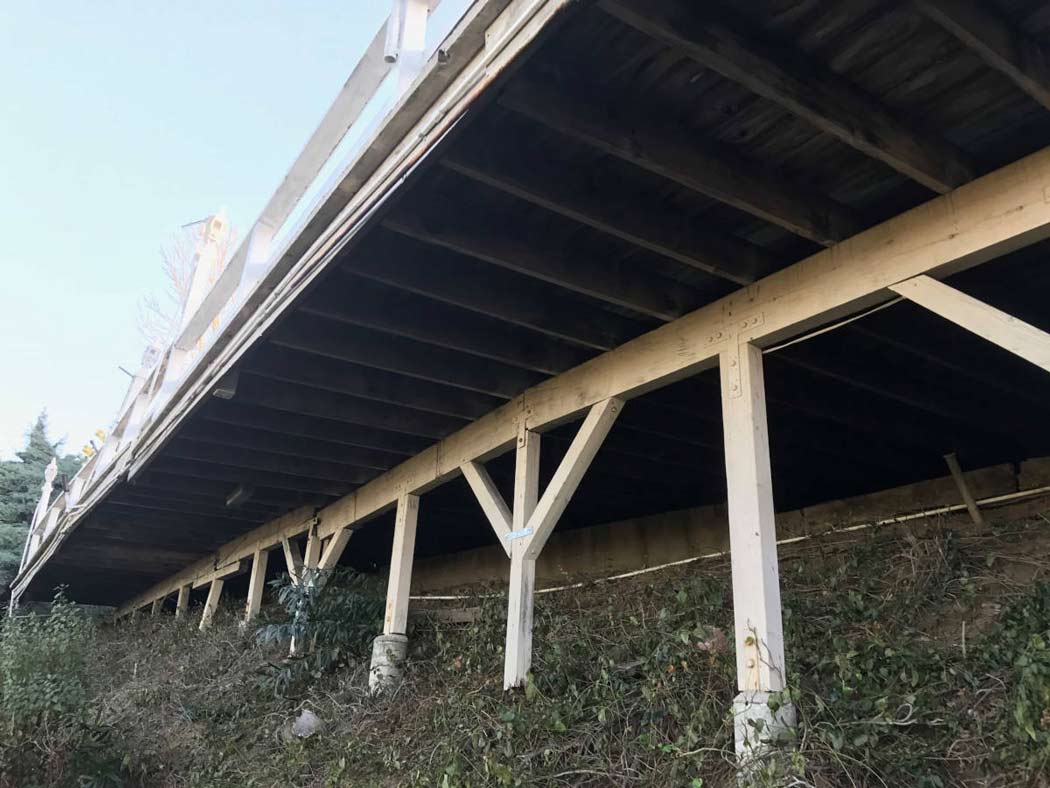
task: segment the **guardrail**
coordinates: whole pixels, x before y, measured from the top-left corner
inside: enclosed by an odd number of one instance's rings
[[[144,357],[142,367],[133,379],[118,412],[117,425],[99,451],[79,471],[58,496],[51,502],[56,469],[50,464],[22,555],[19,575],[30,566],[43,547],[77,515],[78,505],[105,482],[117,479],[133,452],[135,440],[166,407],[177,389],[243,306],[286,248],[336,188],[346,170],[365,153],[371,136],[411,89],[426,64],[478,0],[393,0],[391,13],[371,41],[349,78],[218,278],[185,320],[175,341],[165,349],[151,348]],[[216,250],[197,250],[201,257]]]

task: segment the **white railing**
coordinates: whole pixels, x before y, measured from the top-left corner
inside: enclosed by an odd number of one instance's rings
[[[138,374],[133,378],[118,414],[117,425],[105,443],[49,505],[55,470],[50,466],[24,549],[20,571],[31,565],[35,556],[78,510],[78,503],[88,498],[102,484],[117,478],[132,453],[135,440],[169,403],[176,390],[246,302],[291,240],[296,238],[319,207],[333,193],[348,168],[361,157],[377,129],[410,90],[423,68],[477,0],[393,0],[391,14],[375,36],[309,140],[213,285],[184,323],[172,345],[160,352],[149,351]]]

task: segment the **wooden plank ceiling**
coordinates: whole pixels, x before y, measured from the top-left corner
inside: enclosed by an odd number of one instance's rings
[[[506,80],[484,95],[477,110],[333,269],[244,359],[233,399],[212,399],[192,415],[139,481],[116,489],[41,572],[35,594],[63,582],[83,601],[119,601],[262,522],[304,503],[330,502],[535,384],[861,230],[1050,143],[1050,12],[1040,0],[882,2],[878,0],[760,0],[743,17],[724,7],[676,0],[603,0],[582,5]],[[777,505],[788,508],[944,473],[940,454],[954,450],[970,466],[1050,453],[1050,379],[913,306],[901,303],[828,334],[766,355]],[[724,485],[717,376],[708,373],[629,402],[560,526],[570,527],[722,500]],[[956,285],[1045,329],[1050,283],[1045,248],[1036,247],[956,277]],[[461,479],[423,496],[418,550],[429,555],[492,542],[493,536]],[[343,561],[365,567],[384,564],[389,529],[376,527],[356,536]],[[549,474],[572,434],[572,424],[544,436],[544,464]],[[230,508],[225,500],[239,484],[255,489],[248,502]],[[512,470],[506,457],[491,464],[497,482],[506,485]]]

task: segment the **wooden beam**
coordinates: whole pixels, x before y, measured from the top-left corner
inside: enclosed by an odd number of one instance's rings
[[[257,616],[260,610],[264,591],[269,553],[264,549],[259,549],[254,552],[253,556],[243,624],[245,626],[249,625]]]
[[[411,579],[417,522],[419,509],[419,496],[406,494],[398,498],[393,541],[391,563],[389,572],[383,635],[406,634]]]
[[[298,543],[289,538],[282,538],[281,543],[286,563],[287,572],[293,585],[298,585],[302,578],[304,565],[303,558]]]
[[[435,300],[561,339],[592,350],[610,350],[644,330],[637,322],[553,289],[544,284],[465,256],[386,231],[375,231],[360,253],[346,265],[355,274]]]
[[[239,574],[243,571],[243,559],[239,559],[216,568],[214,567],[203,575],[199,577],[193,582],[192,587],[196,589],[207,585],[216,579],[226,579]]]
[[[391,432],[364,425],[341,421],[330,418],[309,416],[260,406],[212,400],[201,410],[201,416],[212,425],[219,423],[239,426],[281,435],[323,440],[344,445],[379,451],[400,461],[425,449],[430,441],[424,437]],[[258,501],[258,491],[252,499]],[[362,463],[367,467],[373,467],[368,463]]]
[[[176,619],[180,619],[184,617],[188,611],[189,605],[191,586],[187,584],[178,586],[176,608],[175,615]]]
[[[501,319],[476,313],[346,271],[347,289],[319,288],[299,309],[306,313],[359,326],[545,374],[558,374],[586,360],[591,355],[585,350],[535,331],[508,324]]]
[[[323,479],[349,484],[361,484],[377,476],[377,470],[326,461],[295,458],[263,451],[238,448],[230,446],[224,447],[185,438],[180,438],[171,442],[165,451],[169,456],[189,460],[199,461],[255,471],[262,471]]]
[[[542,375],[492,362],[481,364],[462,353],[434,348],[412,341],[395,338],[307,315],[296,315],[284,323],[269,339],[273,344],[339,360],[497,397],[508,398],[542,379]]]
[[[521,426],[518,432],[516,453],[512,531],[510,535],[511,551],[511,562],[508,591],[508,610],[505,649],[504,690],[524,686],[531,663],[535,573],[535,559],[527,557],[526,548],[527,524],[535,509],[538,498],[540,448],[540,435]]]
[[[181,437],[205,443],[261,451],[293,457],[326,461],[363,468],[382,471],[389,469],[405,458],[396,453],[333,442],[318,438],[310,438],[297,435],[224,423],[209,420],[188,423],[180,432]],[[201,510],[211,510],[206,506],[200,506]]]
[[[311,578],[314,578],[320,562],[322,547],[322,539],[318,534],[317,526],[315,522],[308,531],[308,534],[305,552],[303,556],[303,569],[310,574]]]
[[[202,613],[199,628],[202,631],[210,627],[220,603],[224,584],[224,579],[220,577],[215,577],[210,583],[208,594]]]
[[[902,296],[1045,370],[1050,372],[1050,334],[926,275],[920,275],[892,285],[890,289]]]
[[[323,573],[327,573],[334,570],[343,554],[347,545],[353,534],[353,530],[349,528],[342,528],[335,532],[331,537],[325,549],[318,565],[318,569]]]
[[[526,539],[526,558],[537,559],[550,535],[623,407],[622,399],[610,398],[592,406],[551,480],[527,522],[526,528],[531,532]]]
[[[244,371],[256,376],[347,395],[367,401],[408,408],[420,412],[468,419],[475,418],[501,403],[501,398],[432,381],[425,381],[399,373],[395,373],[288,347],[270,345],[244,362]],[[319,322],[329,330],[332,325],[341,330],[347,329],[344,324],[323,319]],[[389,338],[369,331],[368,335],[383,339]],[[467,356],[466,363],[479,363],[473,357]]]
[[[671,324],[662,327],[537,386],[320,511],[320,533],[326,537],[349,524],[363,522],[390,508],[405,489],[421,493],[454,477],[466,461],[486,461],[513,446],[520,427],[551,427],[570,420],[597,402],[613,397],[628,399],[711,367],[729,342],[772,346],[885,300],[888,286],[927,272],[948,275],[1050,236],[1050,205],[1045,196],[1050,183],[1050,147],[866,231],[841,246],[820,253],[773,274],[752,286],[712,303]],[[254,530],[219,549],[213,558],[191,566],[130,600],[120,611],[135,609],[210,569],[214,561],[229,562],[305,530],[304,520],[313,516],[313,508],[300,509]]]
[[[956,454],[952,452],[944,455],[944,458],[973,523],[982,528],[985,524],[983,516],[969,487],[961,468]]]
[[[222,480],[232,485],[245,484],[258,488],[263,487],[292,492],[308,494],[313,493],[324,496],[341,496],[351,484],[309,477],[245,469],[222,464],[162,456],[153,462],[151,468],[163,473],[204,480]]]
[[[785,56],[783,47],[760,44],[753,35],[742,34],[720,14],[699,12],[696,6],[672,0],[601,0],[600,6],[616,18],[692,58],[699,63],[780,106],[859,151],[882,162],[937,193],[946,193],[976,177],[976,169],[966,154],[945,140],[933,139],[910,127],[876,100],[825,67],[802,59],[802,55]]]
[[[154,600],[151,606],[151,617],[157,617],[162,610],[165,597],[159,597]]]
[[[486,517],[495,532],[500,545],[510,558],[511,554],[511,543],[506,539],[512,529],[512,513],[483,465],[473,461],[464,464],[461,468],[464,477],[472,490]]]
[[[637,246],[670,258],[689,267],[737,284],[748,284],[773,271],[777,263],[764,249],[737,237],[702,228],[695,219],[662,209],[650,210],[632,194],[629,185],[616,190],[597,190],[586,180],[560,168],[555,169],[544,157],[522,150],[515,151],[513,156],[502,156],[481,144],[461,145],[441,161],[443,165],[457,173]]]
[[[972,0],[915,0],[916,8],[980,56],[990,67],[1003,74],[1028,95],[1043,106],[1050,109],[1050,49],[1014,27],[997,13],[989,3]]]
[[[687,287],[668,279],[663,279],[629,261],[601,260],[567,254],[552,246],[536,248],[543,243],[534,238],[515,238],[511,227],[492,227],[493,217],[471,217],[471,225],[460,224],[444,215],[441,222],[428,222],[414,210],[386,217],[382,226],[420,241],[432,244],[580,294],[666,322],[677,319],[699,300]]]
[[[854,235],[862,226],[849,209],[818,194],[793,187],[782,177],[768,172],[768,168],[741,159],[734,150],[702,143],[677,127],[645,125],[641,128],[618,117],[591,96],[567,93],[564,85],[548,85],[519,76],[503,93],[500,100],[504,106],[588,145],[754,216],[777,225],[792,233],[827,246]]]
[[[784,688],[786,680],[773,496],[770,463],[761,349],[749,342],[724,350],[720,358],[726,463],[738,688],[742,691],[778,691]]]

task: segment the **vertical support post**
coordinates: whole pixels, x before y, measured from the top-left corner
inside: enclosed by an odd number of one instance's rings
[[[208,628],[211,624],[220,602],[225,579],[216,576],[211,582],[199,626],[200,631]]]
[[[969,488],[955,453],[943,455],[954,481],[974,524],[978,526],[985,526],[985,521],[976,501]]]
[[[397,683],[401,676],[400,664],[407,654],[407,621],[410,589],[419,506],[419,495],[403,494],[398,498],[388,584],[383,634],[374,640],[369,683],[372,692],[376,693]]]
[[[535,581],[535,558],[530,558],[527,552],[529,543],[527,529],[538,500],[540,445],[540,435],[521,426],[517,439],[513,505],[512,509],[511,560],[508,595],[508,611],[505,654],[504,689],[522,686],[525,682],[531,663],[534,591]]]
[[[260,611],[264,588],[269,554],[267,550],[259,549],[254,552],[244,617],[242,626],[247,627]]]
[[[794,724],[794,709],[787,703],[774,712],[769,705],[770,695],[785,688],[785,666],[771,469],[761,349],[745,341],[721,353],[720,367],[727,483],[737,670],[739,694],[734,702],[737,758],[745,760],[765,750]]]
[[[177,620],[183,618],[188,611],[189,605],[191,585],[184,585],[179,587],[178,592],[175,616]]]
[[[162,609],[164,600],[163,598],[158,598],[153,601],[151,607],[151,617],[156,618],[160,613]]]

